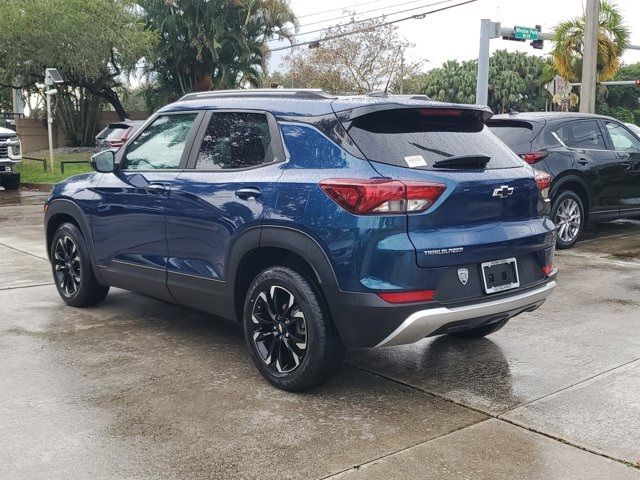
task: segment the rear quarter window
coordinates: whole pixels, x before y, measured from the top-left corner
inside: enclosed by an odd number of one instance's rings
[[[497,120],[489,122],[488,125],[491,131],[502,141],[513,150],[517,153],[525,153],[530,151],[534,135],[533,125],[527,122],[505,122]]]
[[[509,168],[522,167],[522,161],[489,130],[474,111],[455,110],[442,114],[433,109],[394,109],[376,112],[357,117],[349,127],[348,132],[355,143],[369,160],[398,166],[425,169],[434,169],[433,164],[438,161],[457,156],[480,155],[491,157],[486,169]]]

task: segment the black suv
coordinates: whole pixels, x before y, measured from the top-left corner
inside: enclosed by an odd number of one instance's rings
[[[613,118],[591,114],[548,112],[534,112],[494,116],[488,123],[491,130],[524,160],[539,170],[549,173],[552,177],[550,196],[552,200],[551,216],[557,227],[557,247],[569,248],[577,241],[587,221],[593,222],[640,216],[640,138],[623,124]]]

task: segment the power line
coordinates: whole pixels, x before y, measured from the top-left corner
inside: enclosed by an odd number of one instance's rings
[[[406,5],[424,2],[424,0],[412,0],[408,1],[383,7],[380,7],[360,12],[356,12],[352,14],[347,14],[340,16],[318,21],[300,25],[301,28],[342,19],[345,18],[352,17],[384,10],[388,8],[393,8],[400,7]],[[422,6],[416,7],[413,9],[417,9],[425,7],[430,5],[424,5]],[[447,3],[443,1],[437,3]],[[346,8],[342,11],[348,11]],[[445,0],[450,2],[451,0]]]
[[[367,27],[324,38],[318,38],[314,40],[296,43],[290,45],[269,50],[269,52],[275,52],[284,50],[299,46],[309,45],[321,41],[326,41],[344,37],[350,35],[372,30],[372,29],[390,25],[414,19],[423,19],[427,16],[436,13],[454,8],[468,4],[477,2],[479,0],[467,0],[467,1],[453,5],[446,6],[435,10],[424,12],[406,17],[382,23],[373,27]]]
[[[299,18],[305,18],[324,14],[329,13],[336,11],[343,11],[344,7],[339,8],[329,9],[328,10],[307,14],[300,16],[297,17]],[[379,3],[383,1],[388,1],[386,0],[372,0],[364,2],[358,4],[350,5],[351,8],[355,7],[362,6],[375,3]]]
[[[356,20],[355,19],[346,23],[338,24],[296,34],[296,36],[303,36],[327,30],[338,27],[355,25],[361,23],[388,17],[408,12],[445,3],[449,3],[454,0],[441,0],[439,1],[403,10],[388,13],[372,17]],[[279,39],[273,39],[266,43],[270,43],[282,41]],[[415,3],[415,0],[414,1],[401,4],[395,6],[403,5],[409,3]],[[368,12],[361,12],[359,15],[363,14]],[[417,0],[421,2],[425,0]],[[338,18],[344,18],[343,16]]]

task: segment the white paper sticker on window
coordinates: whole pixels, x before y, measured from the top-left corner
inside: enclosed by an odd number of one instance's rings
[[[416,155],[414,156],[410,156],[404,157],[405,160],[408,166],[412,168],[423,166],[426,166],[427,164],[424,158],[420,155]]]

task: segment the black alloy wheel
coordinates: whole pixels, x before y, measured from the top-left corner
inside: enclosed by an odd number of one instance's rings
[[[56,281],[59,287],[59,290],[63,296],[70,298],[78,292],[81,284],[81,265],[78,247],[71,237],[65,235],[60,237],[55,244],[53,261]]]
[[[279,373],[289,373],[296,369],[304,359],[307,349],[307,327],[304,313],[293,294],[282,286],[273,285],[259,293],[253,307],[251,319],[254,325],[253,334],[253,341],[262,361],[273,371]]]

